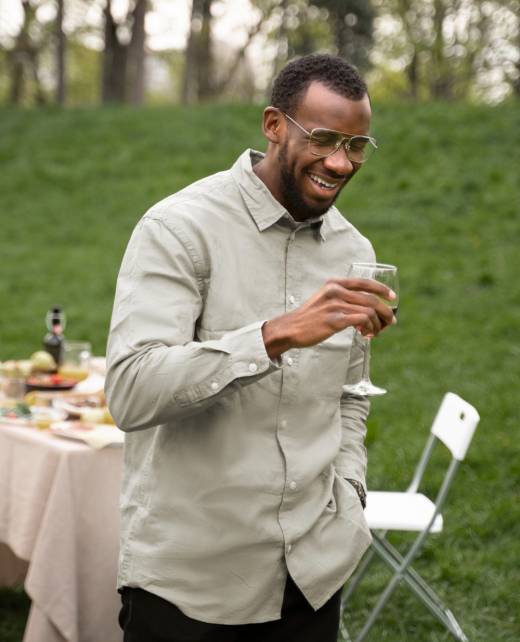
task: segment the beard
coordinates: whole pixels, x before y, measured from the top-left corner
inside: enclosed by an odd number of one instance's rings
[[[294,170],[294,162],[291,168],[287,158],[287,142],[281,148],[279,153],[280,173],[280,187],[283,203],[287,210],[295,220],[305,220],[322,216],[333,204],[341,191],[341,189],[335,194],[332,200],[325,204],[312,206],[307,203],[303,198],[296,182]]]

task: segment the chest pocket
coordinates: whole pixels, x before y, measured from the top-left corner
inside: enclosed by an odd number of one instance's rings
[[[346,381],[351,349],[355,330],[354,328],[350,327],[333,335],[313,348],[312,360],[315,367],[320,369],[323,374],[325,379],[330,382],[331,386],[340,388]]]

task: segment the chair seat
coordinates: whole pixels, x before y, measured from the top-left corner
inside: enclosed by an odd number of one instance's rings
[[[365,514],[369,528],[375,530],[391,530],[422,531],[428,524],[433,515],[435,508],[434,503],[424,495],[419,493],[395,492],[369,491],[367,495],[367,503]],[[441,532],[443,527],[443,519],[441,514],[436,516],[430,532],[435,533]]]

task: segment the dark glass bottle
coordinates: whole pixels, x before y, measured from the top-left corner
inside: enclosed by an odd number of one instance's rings
[[[62,360],[64,339],[63,331],[65,324],[65,317],[63,312],[60,307],[55,306],[46,314],[46,323],[49,331],[45,336],[43,340],[43,348],[52,355],[58,367],[60,366]]]

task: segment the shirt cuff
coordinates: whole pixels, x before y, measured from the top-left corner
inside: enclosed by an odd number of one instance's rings
[[[262,328],[266,321],[262,321],[256,322],[232,332],[226,334],[219,340],[223,347],[229,354],[232,360],[232,369],[234,374],[237,378],[248,377],[249,378],[267,374],[281,368],[282,364],[280,359],[275,360],[271,360],[266,350],[262,332]]]

